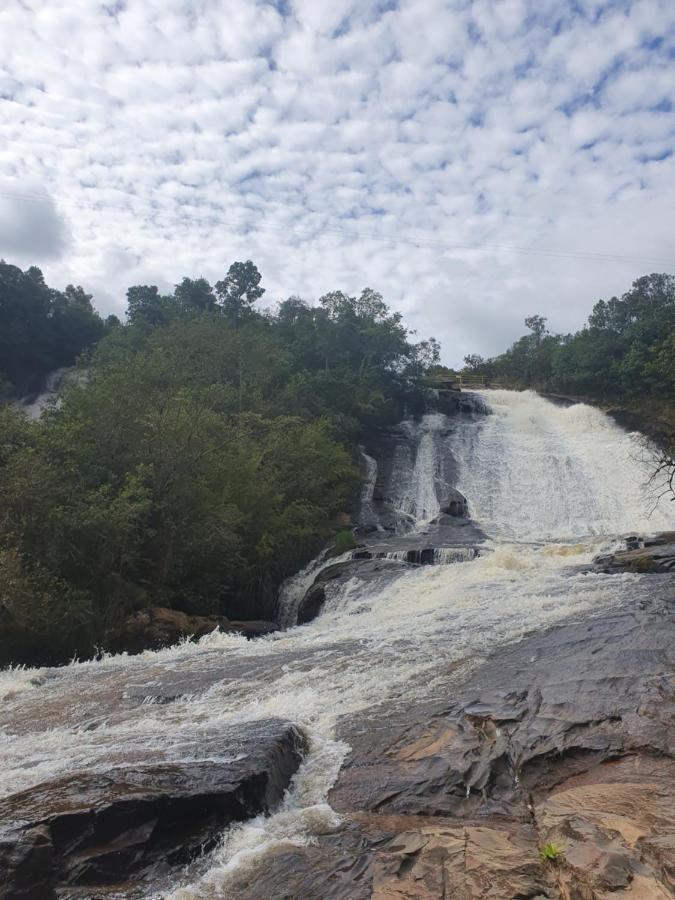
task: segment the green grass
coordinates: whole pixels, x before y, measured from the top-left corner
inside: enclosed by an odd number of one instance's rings
[[[557,861],[563,854],[563,849],[559,847],[553,842],[547,842],[540,851],[540,856],[543,861]]]

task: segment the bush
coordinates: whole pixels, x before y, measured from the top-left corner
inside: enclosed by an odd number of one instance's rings
[[[336,535],[333,546],[333,556],[339,556],[349,551],[354,550],[358,545],[351,530],[342,530]]]

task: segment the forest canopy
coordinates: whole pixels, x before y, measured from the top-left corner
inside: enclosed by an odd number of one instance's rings
[[[15,394],[25,394],[36,388],[47,373],[59,367],[72,365],[80,353],[103,336],[105,325],[92,306],[92,296],[79,287],[68,285],[63,292],[48,287],[39,268],[31,267],[25,271],[0,259],[0,398]]]
[[[376,291],[367,288],[356,296],[331,291],[313,307],[295,296],[262,313],[253,306],[265,293],[257,267],[250,261],[234,263],[219,282],[185,278],[166,296],[153,285],[135,285],[127,290],[127,323],[99,320],[82,289],[53,292],[34,268],[26,272],[4,265],[3,305],[20,333],[22,303],[45,335],[44,348],[52,347],[59,315],[72,324],[68,355],[31,349],[30,339],[1,348],[4,371],[16,387],[53,366],[71,363],[79,352],[82,375],[35,424],[8,404],[0,409],[0,657],[31,660],[48,648],[54,661],[113,645],[127,615],[149,606],[163,606],[191,613],[216,613],[232,618],[273,618],[276,592],[282,580],[310,559],[334,532],[359,487],[358,444],[371,429],[394,422],[423,403],[422,377],[439,359],[435,340],[417,342]]]
[[[602,400],[656,396],[672,399],[675,395],[675,277],[667,274],[652,274],[638,278],[623,296],[596,302],[583,329],[571,334],[553,334],[549,332],[546,318],[539,315],[530,316],[524,322],[529,331],[501,355],[485,360],[475,354],[465,357],[468,370],[495,380]]]

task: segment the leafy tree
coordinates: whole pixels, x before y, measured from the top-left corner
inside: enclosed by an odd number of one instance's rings
[[[146,328],[153,328],[167,325],[175,314],[177,306],[173,298],[161,296],[156,285],[139,285],[130,287],[127,291],[127,317],[130,324]]]
[[[273,618],[276,593],[282,580],[309,560],[335,531],[338,518],[359,490],[358,444],[369,430],[395,421],[423,400],[422,375],[438,362],[439,344],[433,339],[413,343],[398,314],[391,312],[378,292],[367,289],[354,297],[335,292],[313,307],[294,296],[280,305],[277,314],[255,315],[250,307],[262,293],[258,270],[249,262],[233,264],[214,292],[204,279],[182,279],[172,296],[162,296],[154,285],[129,288],[127,323],[108,320],[88,360],[89,378],[66,388],[60,406],[47,412],[34,424],[7,407],[0,414],[0,657],[36,661],[55,661],[115,645],[127,615],[148,605],[163,605],[195,613],[219,613],[235,618]],[[58,317],[77,331],[91,316],[91,296],[73,287],[55,297],[36,270],[8,272],[29,299],[28,309]]]
[[[194,313],[201,314],[216,311],[216,299],[210,284],[203,277],[195,280],[186,277],[176,286],[174,296],[180,309],[188,313]]]
[[[464,357],[465,368],[471,373],[480,373],[485,366],[486,360],[481,356],[477,354],[470,354]]]
[[[264,293],[265,289],[260,286],[261,274],[251,260],[244,262],[236,262],[231,265],[224,279],[216,282],[215,289],[222,310],[226,317],[237,327],[242,319],[250,315],[252,306]]]
[[[547,331],[547,318],[536,314],[525,318],[525,326],[531,331],[536,341],[540,343]]]
[[[36,389],[46,374],[53,369],[74,364],[79,354],[99,340],[104,331],[103,322],[92,307],[91,296],[81,288],[69,284],[63,292],[48,288],[39,268],[31,267],[25,271],[0,260],[0,377],[5,385],[4,392],[22,394]]]

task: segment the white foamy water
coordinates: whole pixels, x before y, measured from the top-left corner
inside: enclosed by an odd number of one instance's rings
[[[233,897],[232,880],[263,865],[273,849],[290,844],[300,845],[339,825],[327,799],[349,747],[342,740],[341,721],[364,727],[402,703],[413,706],[426,698],[448,696],[448,663],[465,661],[454,677],[460,677],[498,647],[565,620],[600,613],[615,604],[649,596],[649,576],[583,574],[576,568],[612,542],[611,535],[644,527],[655,531],[666,518],[645,520],[640,489],[644,474],[633,458],[633,439],[589,407],[562,409],[532,395],[489,392],[494,416],[448,431],[445,417],[425,417],[405,496],[419,521],[428,517],[444,486],[440,458],[453,455],[461,462],[461,485],[475,514],[493,537],[479,557],[459,564],[408,569],[386,586],[352,580],[330,594],[321,616],[310,624],[253,641],[217,634],[192,644],[130,658],[121,656],[42,672],[19,670],[7,674],[0,751],[0,794],[7,794],[57,775],[84,770],[107,771],[116,764],[212,758],[219,734],[231,726],[280,716],[306,730],[311,749],[278,811],[228,830],[219,849],[168,884],[150,890],[149,896],[169,896],[174,900]],[[317,569],[308,568],[290,587],[289,603],[310,583]],[[162,689],[176,698],[161,706],[151,700]],[[602,535],[571,544],[569,535]],[[232,749],[224,746],[216,759],[226,761]]]
[[[673,526],[673,513],[665,499],[654,509],[658,486],[648,484],[651,472],[650,450],[643,438],[625,432],[600,410],[582,403],[563,407],[530,392],[492,390],[482,393],[493,413],[456,432],[452,448],[460,463],[459,489],[468,497],[471,513],[492,536],[520,540],[564,540],[593,535],[619,535],[634,531],[656,531]]]
[[[423,416],[419,421],[406,420],[399,425],[405,436],[406,440],[399,443],[395,452],[389,486],[391,504],[407,526],[421,527],[438,515],[449,485],[447,468],[449,447],[448,434],[449,418],[443,414],[432,413]]]

